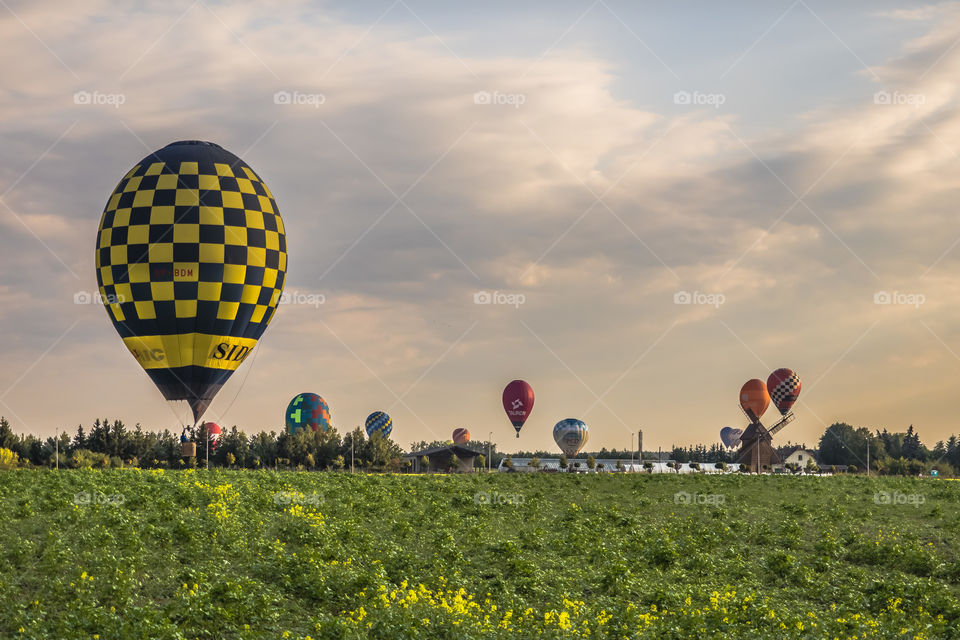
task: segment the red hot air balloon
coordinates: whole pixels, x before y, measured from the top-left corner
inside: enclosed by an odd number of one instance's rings
[[[455,428],[452,434],[452,438],[455,444],[466,444],[470,439],[470,433],[468,429],[464,428]]]
[[[772,402],[782,415],[786,415],[790,410],[798,398],[801,388],[801,382],[799,377],[793,370],[786,368],[780,368],[771,373],[767,380],[766,385]]]
[[[221,428],[216,423],[210,422],[206,422],[205,425],[209,440],[209,447],[211,451],[215,451],[219,442],[222,432]]]
[[[505,388],[502,395],[502,403],[508,417],[516,430],[517,438],[522,427],[532,411],[535,399],[532,387],[526,382],[522,380],[512,380]]]
[[[745,383],[741,389],[739,397],[741,406],[753,423],[757,423],[767,409],[770,403],[770,396],[763,381],[758,379],[751,379]]]

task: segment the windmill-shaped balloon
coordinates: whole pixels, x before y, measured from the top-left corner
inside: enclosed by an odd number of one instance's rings
[[[753,379],[744,384],[740,392],[740,407],[751,423],[740,437],[741,448],[738,456],[741,463],[751,466],[758,470],[780,461],[778,456],[772,446],[772,437],[794,419],[791,409],[798,397],[801,387],[800,377],[790,369],[780,368],[771,373],[765,384],[761,379]],[[781,414],[781,418],[769,430],[759,421],[772,402]]]

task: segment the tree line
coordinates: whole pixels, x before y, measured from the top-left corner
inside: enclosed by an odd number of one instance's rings
[[[953,476],[960,467],[960,439],[954,434],[946,441],[938,441],[932,449],[923,444],[916,429],[911,425],[904,432],[890,432],[886,429],[873,431],[864,427],[857,428],[845,423],[838,422],[829,426],[820,439],[818,449],[820,465],[845,465],[864,471],[869,459],[870,471],[885,475],[915,475],[926,474],[935,469],[942,476]]]
[[[97,419],[89,430],[80,425],[72,435],[64,430],[58,437],[39,438],[31,434],[15,434],[6,418],[0,417],[0,452],[0,466],[54,466],[58,457],[61,466],[77,468],[134,466],[148,468],[190,468],[206,464],[206,451],[203,445],[207,437],[204,427],[184,429],[187,439],[198,443],[196,457],[183,457],[179,434],[166,429],[161,432],[146,430],[138,424],[129,430],[120,420]],[[286,432],[265,431],[249,436],[235,426],[223,432],[209,454],[210,466],[234,468],[355,469],[367,471],[405,471],[411,466],[400,446],[388,437],[376,434],[370,439],[359,426],[342,436],[333,427],[328,432],[301,430],[292,435]],[[817,461],[821,467],[844,466],[851,471],[866,471],[868,459],[872,472],[893,475],[920,475],[935,469],[943,476],[953,476],[960,467],[960,439],[956,434],[928,449],[912,424],[903,432],[872,430],[839,422],[829,426],[821,437],[817,449]],[[579,453],[579,459],[630,459],[632,453],[638,463],[661,456],[664,460],[709,464],[736,462],[737,452],[717,444],[674,446],[668,451],[641,453],[615,449]],[[496,468],[508,455],[498,451],[495,442],[471,441],[462,445],[480,454],[475,460],[475,467],[489,466]],[[508,454],[511,458],[557,458],[558,453],[540,450]],[[412,452],[450,445],[450,441],[422,441],[411,443]],[[782,457],[795,447],[785,446],[778,449]]]
[[[180,435],[168,429],[160,432],[145,430],[138,424],[131,430],[120,420],[97,419],[88,431],[80,424],[73,435],[64,431],[57,437],[42,439],[30,434],[14,434],[6,418],[0,418],[0,450],[7,449],[14,457],[13,465],[54,466],[58,457],[60,466],[78,468],[96,467],[191,468],[207,463],[205,424],[196,429],[187,427]],[[292,435],[286,432],[262,431],[250,437],[235,426],[221,433],[216,445],[209,452],[210,466],[253,469],[264,468],[344,469],[351,468],[374,471],[403,471],[405,464],[401,448],[389,438],[376,434],[370,439],[359,426],[342,437],[334,427],[327,431],[300,430]],[[185,458],[182,454],[181,435],[197,444],[197,456]]]

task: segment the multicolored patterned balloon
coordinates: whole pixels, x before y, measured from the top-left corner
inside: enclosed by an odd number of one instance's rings
[[[331,428],[332,424],[328,405],[319,395],[312,393],[304,393],[295,397],[288,405],[285,418],[288,433],[293,434],[300,429],[307,427],[314,431],[321,430],[325,432]]]
[[[801,388],[801,382],[799,377],[793,370],[786,368],[780,368],[771,373],[767,380],[766,385],[772,402],[782,415],[786,415],[790,410],[798,398]]]
[[[455,428],[452,434],[453,443],[458,444],[464,444],[470,440],[470,433],[468,429],[464,428]]]
[[[383,437],[389,436],[392,431],[393,425],[391,417],[383,411],[377,411],[370,414],[365,421],[365,429],[369,438],[376,432],[380,432]]]
[[[561,450],[566,456],[571,457],[575,456],[585,445],[589,437],[589,430],[587,426],[583,421],[577,419],[569,418],[557,423],[554,428],[554,438]]]

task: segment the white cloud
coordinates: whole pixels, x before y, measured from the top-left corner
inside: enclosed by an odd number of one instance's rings
[[[213,407],[227,416],[249,431],[276,426],[287,397],[311,388],[329,397],[340,425],[358,423],[372,408],[392,405],[470,327],[477,324],[405,398],[413,412],[398,404],[405,443],[460,424],[505,426],[497,408],[497,386],[522,372],[538,389],[537,425],[523,446],[549,446],[547,425],[589,407],[601,393],[673,324],[679,323],[610,394],[594,415],[597,445],[620,446],[625,423],[648,423],[647,442],[712,438],[719,427],[738,418],[732,400],[744,377],[766,376],[759,361],[719,321],[731,328],[762,360],[828,376],[816,393],[818,405],[898,426],[913,409],[891,406],[882,417],[849,402],[829,384],[839,376],[858,375],[877,394],[895,384],[870,367],[910,361],[916,344],[929,368],[914,367],[918,385],[947,374],[952,363],[935,358],[918,318],[932,322],[955,311],[957,256],[950,252],[924,280],[917,279],[956,239],[954,178],[960,139],[955,76],[960,50],[943,51],[960,31],[955,11],[876,69],[878,88],[923,94],[923,105],[875,104],[873,97],[807,114],[802,126],[745,137],[732,110],[658,113],[615,97],[613,65],[587,53],[558,49],[545,59],[452,56],[440,43],[411,27],[350,25],[297,4],[267,11],[254,4],[193,9],[161,5],[139,12],[106,11],[105,5],[54,11],[25,4],[16,11],[78,77],[67,69],[10,16],[0,19],[0,38],[27,60],[11,67],[0,105],[0,126],[11,143],[0,150],[1,193],[75,121],[79,124],[4,199],[81,278],[79,283],[1,207],[4,306],[18,308],[7,333],[28,337],[33,352],[4,351],[8,369],[23,369],[57,329],[29,327],[35,314],[82,319],[77,331],[94,340],[100,356],[78,382],[91,343],[71,340],[50,359],[43,378],[28,378],[16,389],[17,413],[41,431],[113,411],[132,422],[167,424],[170,416],[131,374],[136,364],[117,350],[104,315],[75,309],[72,292],[94,286],[92,243],[100,209],[117,179],[147,151],[179,138],[213,139],[246,158],[275,191],[290,232],[290,288],[326,295],[320,309],[282,307],[246,384],[241,370]],[[904,308],[878,310],[871,297],[876,290],[924,291],[930,302],[916,313]],[[475,306],[471,294],[478,289],[522,291],[529,301],[519,309]],[[50,384],[75,388],[70,411],[28,402]],[[676,290],[724,293],[720,309],[673,305]],[[122,106],[75,105],[71,97],[79,89],[124,94]],[[323,94],[323,105],[276,105],[272,95],[278,90]],[[886,344],[868,338],[831,370],[834,361],[878,318]],[[475,104],[478,90],[523,96],[523,104]],[[807,418],[790,437],[811,442],[822,426]],[[943,415],[923,415],[932,430],[952,428]],[[960,334],[936,325],[947,344]],[[814,183],[805,201],[777,220]],[[380,216],[411,186],[402,203]]]

